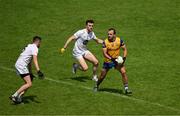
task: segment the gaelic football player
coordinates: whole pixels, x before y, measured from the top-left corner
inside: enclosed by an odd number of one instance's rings
[[[64,46],[61,50],[61,53],[63,53],[71,41],[75,40],[75,43],[73,51],[73,55],[76,60],[77,58],[78,63],[74,63],[73,66],[73,73],[76,73],[77,69],[81,70],[82,71],[86,71],[88,70],[88,66],[86,62],[87,61],[88,61],[93,64],[93,75],[92,80],[97,81],[97,76],[98,62],[97,58],[88,50],[87,45],[90,40],[93,40],[100,44],[101,44],[104,42],[100,39],[98,39],[93,31],[94,21],[92,20],[87,20],[85,29],[80,30],[78,31],[67,40]]]
[[[23,101],[22,100],[21,98],[24,93],[32,86],[32,81],[34,76],[33,75],[31,69],[31,63],[33,62],[35,66],[38,76],[42,79],[43,79],[44,75],[40,70],[40,68],[38,62],[38,48],[40,47],[41,39],[40,37],[36,36],[34,38],[33,36],[33,40],[32,44],[28,44],[24,49],[17,60],[15,64],[15,66],[18,76],[19,74],[22,79],[23,79],[25,83],[11,96],[10,95],[10,99],[15,103],[19,103]]]
[[[108,31],[108,39],[105,39],[104,43],[103,41],[103,48],[104,62],[102,70],[97,82],[95,86],[94,90],[97,91],[99,86],[103,80],[106,76],[109,70],[114,67],[114,68],[120,72],[122,76],[122,80],[124,85],[125,92],[126,94],[130,94],[132,93],[128,88],[128,78],[126,72],[124,63],[125,63],[127,55],[127,50],[123,40],[120,38],[116,36],[116,30],[114,28],[110,28]],[[116,61],[116,59],[120,54],[120,48],[122,48],[123,52],[123,62],[122,64],[118,64]]]

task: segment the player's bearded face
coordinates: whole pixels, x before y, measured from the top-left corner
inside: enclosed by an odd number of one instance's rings
[[[88,23],[86,26],[87,29],[90,33],[93,29],[94,24],[92,23]]]
[[[38,41],[37,43],[37,47],[40,48],[40,45],[41,41]]]
[[[115,37],[115,35],[113,31],[111,30],[112,31],[108,31],[108,39],[111,41],[113,41]]]

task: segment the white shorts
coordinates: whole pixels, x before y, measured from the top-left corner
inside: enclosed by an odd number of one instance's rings
[[[16,71],[18,75],[29,74],[29,70],[27,66],[22,66],[24,65],[18,64],[16,63],[15,65]]]
[[[88,50],[85,51],[80,53],[74,53],[73,51],[73,57],[77,59],[83,58],[83,57],[89,53],[92,53]]]

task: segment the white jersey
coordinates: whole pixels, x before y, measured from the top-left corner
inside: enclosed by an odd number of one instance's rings
[[[73,51],[73,55],[76,57],[78,55],[83,55],[81,54],[85,52],[89,49],[87,49],[87,45],[89,41],[97,38],[94,33],[95,32],[91,32],[89,33],[88,34],[87,29],[83,29],[78,31],[74,34],[74,35],[76,39],[76,40]]]
[[[16,62],[16,66],[19,65],[26,67],[27,66],[31,63],[33,55],[36,55],[37,57],[38,53],[38,46],[37,48],[36,44],[28,44],[28,46],[24,48],[23,52],[21,53],[17,61]]]

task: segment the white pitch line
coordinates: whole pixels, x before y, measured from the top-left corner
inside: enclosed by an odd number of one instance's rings
[[[120,96],[120,94],[112,93],[104,91],[102,93],[110,94],[116,96],[131,100],[145,103],[157,106],[164,108],[169,109],[173,111],[175,111],[179,113],[180,113],[180,109],[172,108],[174,107],[166,106],[161,104],[148,101],[144,100],[131,97],[126,96],[121,94]],[[75,84],[68,82],[60,80],[56,80],[51,78],[46,77],[45,79],[49,81],[50,81],[63,84],[74,86],[85,89],[90,90],[92,90],[92,88],[84,86],[78,86]],[[7,71],[11,71],[15,72],[15,70],[14,69],[2,66],[0,66],[0,68]]]
[[[157,103],[151,102],[144,100],[131,97],[126,96],[121,94],[112,93],[104,91],[101,93],[109,94],[120,97],[127,99],[136,101],[149,104],[157,106],[164,108],[169,109],[173,111],[176,111],[180,113],[180,110],[172,107],[167,106]],[[90,90],[94,89],[89,87],[83,86],[78,86],[74,84],[68,82],[57,80],[51,79],[46,77],[47,80],[52,81],[58,83],[70,85],[85,89]]]

